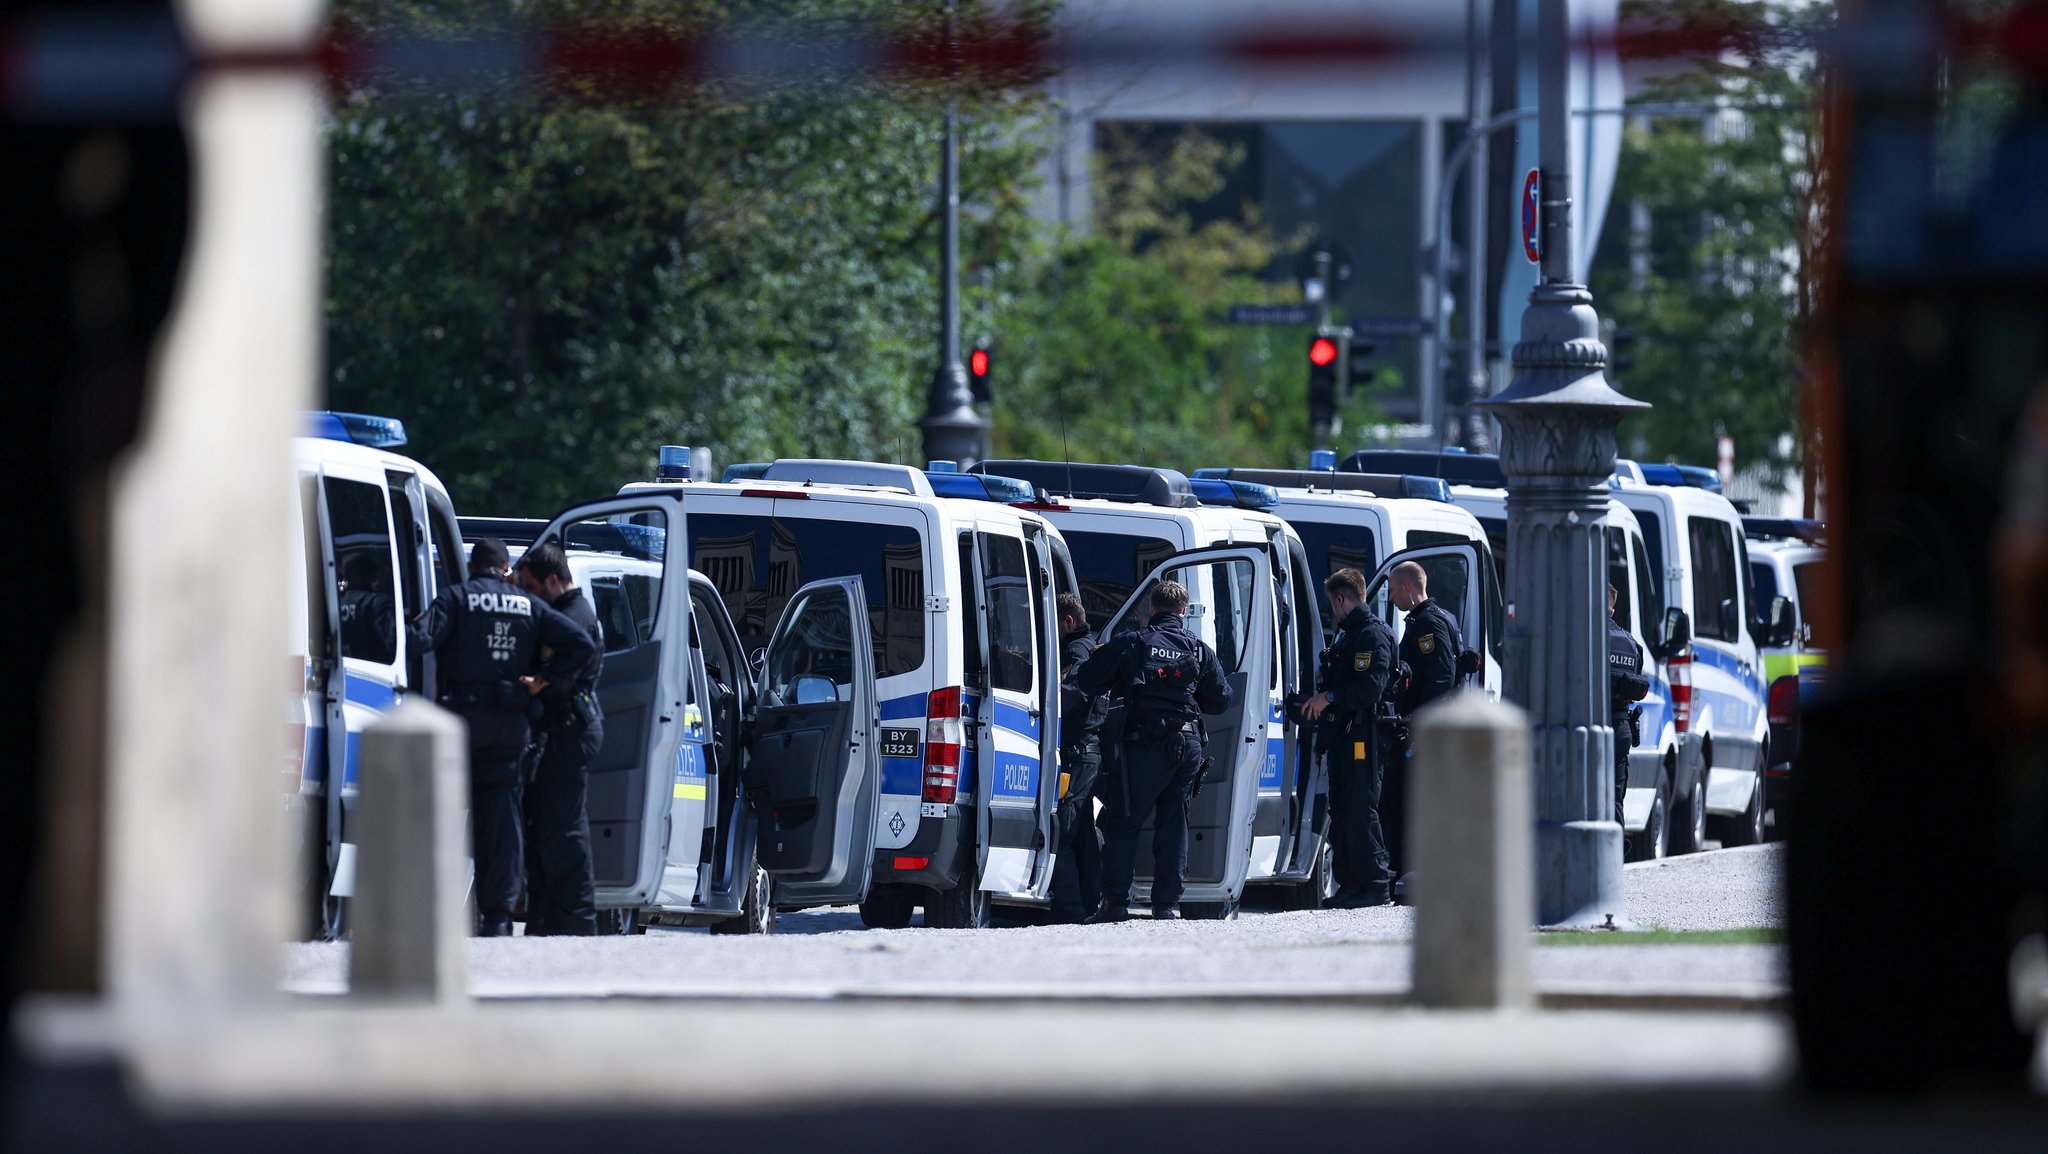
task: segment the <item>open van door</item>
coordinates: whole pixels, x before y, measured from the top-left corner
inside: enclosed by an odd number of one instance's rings
[[[987,691],[978,703],[980,804],[977,808],[980,889],[1014,899],[1043,899],[1049,891],[1055,848],[1051,830],[1057,807],[1058,710],[1055,705],[1059,675],[1059,649],[1049,590],[1051,557],[1037,526],[1032,525],[1027,539],[999,532],[977,531],[978,579],[974,585],[981,643],[986,646]]]
[[[1482,654],[1482,671],[1458,683],[1460,688],[1488,689],[1497,699],[1500,687],[1485,684],[1484,655],[1488,653],[1491,627],[1486,604],[1492,588],[1492,564],[1476,542],[1457,542],[1406,549],[1386,557],[1368,584],[1365,605],[1393,628],[1398,642],[1405,630],[1405,616],[1391,604],[1387,580],[1396,566],[1413,560],[1426,571],[1428,597],[1455,615],[1466,648]]]
[[[742,775],[756,824],[759,864],[774,878],[777,905],[811,906],[859,902],[865,896],[872,872],[875,816],[879,801],[880,771],[874,652],[865,592],[858,576],[812,582],[798,590],[777,624],[766,649],[755,700],[750,758]]]
[[[617,604],[609,603],[594,581],[586,593],[599,608],[605,655],[596,695],[604,716],[603,740],[588,769],[587,813],[598,905],[603,909],[637,909],[665,904],[664,896],[688,905],[695,875],[683,882],[680,896],[662,894],[670,838],[687,839],[690,862],[695,861],[704,819],[704,730],[687,715],[694,652],[687,574],[687,536],[682,505],[670,497],[638,496],[591,502],[560,513],[534,540],[553,543],[616,577]]]
[[[1264,546],[1207,547],[1175,554],[1151,568],[1105,629],[1105,640],[1141,628],[1150,617],[1150,591],[1162,580],[1180,581],[1190,592],[1188,629],[1215,649],[1233,691],[1233,705],[1221,714],[1204,715],[1210,765],[1199,796],[1189,802],[1188,862],[1183,903],[1189,916],[1228,916],[1240,900],[1248,870],[1259,781],[1265,761],[1269,704],[1266,688],[1274,679],[1273,564]],[[1152,870],[1149,834],[1140,834],[1137,876],[1140,885],[1149,886]],[[1119,701],[1105,730],[1121,732]]]

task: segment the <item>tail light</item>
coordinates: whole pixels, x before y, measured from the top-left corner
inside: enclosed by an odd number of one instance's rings
[[[1668,658],[1666,665],[1668,676],[1674,728],[1679,735],[1688,732],[1693,710],[1693,687],[1691,679],[1692,656],[1689,652]]]
[[[1768,698],[1768,720],[1771,725],[1784,726],[1796,723],[1798,716],[1799,695],[1798,690],[1798,676],[1786,675],[1775,679],[1770,687]]]
[[[939,804],[953,804],[956,800],[962,747],[964,743],[964,722],[962,716],[962,690],[958,687],[946,687],[931,692],[928,697],[925,740],[923,802]]]

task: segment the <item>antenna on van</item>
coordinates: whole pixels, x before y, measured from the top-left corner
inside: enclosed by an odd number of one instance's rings
[[[1063,398],[1063,374],[1056,374],[1054,378],[1056,407],[1059,413],[1062,442],[1062,458],[1065,468],[1068,495],[1072,495],[1074,488],[1072,469],[1072,456],[1068,439],[1068,427],[1067,416]]]

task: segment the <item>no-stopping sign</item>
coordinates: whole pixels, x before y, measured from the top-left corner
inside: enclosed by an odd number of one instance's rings
[[[1521,206],[1521,236],[1525,257],[1531,263],[1540,263],[1542,258],[1541,215],[1541,174],[1539,169],[1530,169],[1526,175],[1522,189]]]

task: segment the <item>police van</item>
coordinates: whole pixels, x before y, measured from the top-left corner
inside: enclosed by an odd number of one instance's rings
[[[1312,580],[1319,593],[1322,579],[1342,568],[1355,568],[1368,578],[1368,591],[1382,590],[1393,567],[1409,560],[1424,566],[1431,598],[1455,616],[1468,646],[1481,654],[1482,666],[1475,685],[1496,700],[1501,691],[1502,600],[1493,548],[1477,518],[1451,501],[1451,487],[1436,477],[1331,471],[1332,453],[1316,451],[1309,470],[1210,468],[1196,470],[1195,479],[1228,479],[1275,486],[1279,497],[1271,511],[1285,519],[1300,536],[1308,555]],[[1384,604],[1386,597],[1376,592],[1372,598],[1399,638],[1405,630],[1405,617]],[[1325,636],[1334,631],[1327,600],[1318,596],[1317,605]]]
[[[1189,628],[1217,652],[1235,693],[1230,711],[1204,718],[1212,767],[1189,806],[1188,866],[1181,910],[1190,918],[1235,917],[1247,884],[1283,886],[1289,903],[1313,908],[1332,888],[1323,846],[1328,787],[1287,701],[1313,692],[1319,641],[1312,624],[1316,593],[1299,536],[1269,511],[1276,495],[1264,487],[1212,482],[1211,503],[1206,505],[1186,476],[1166,468],[996,459],[974,466],[976,471],[1018,478],[1042,495],[1029,506],[1055,526],[1068,545],[1091,627],[1101,640],[1142,626],[1149,617],[1149,591],[1161,580],[1178,580],[1190,590]],[[1137,898],[1150,891],[1149,837],[1140,837]]]
[[[1766,683],[1774,684],[1780,677],[1795,677],[1805,669],[1826,665],[1826,652],[1815,644],[1808,615],[1815,602],[1820,583],[1820,567],[1825,556],[1823,523],[1806,519],[1743,516],[1752,584],[1759,602],[1768,604],[1771,597],[1782,596],[1790,602],[1789,633],[1773,639],[1764,652]]]
[[[288,565],[292,578],[288,607],[294,687],[291,698],[287,807],[309,933],[331,938],[344,933],[355,868],[354,828],[360,735],[366,726],[410,693],[433,693],[433,658],[415,649],[404,628],[444,586],[463,580],[459,530],[451,500],[443,484],[425,466],[389,450],[407,442],[401,421],[351,413],[308,413],[304,435],[294,438],[292,451],[299,501]]]
[[[1608,582],[1618,591],[1614,619],[1628,631],[1646,657],[1642,671],[1650,687],[1640,705],[1641,719],[1630,754],[1623,820],[1628,857],[1633,860],[1662,858],[1672,849],[1671,819],[1680,798],[1694,797],[1698,787],[1698,763],[1682,758],[1664,657],[1671,652],[1664,634],[1663,587],[1658,572],[1650,566],[1648,549],[1637,516],[1618,500],[1610,498],[1600,520],[1604,532]],[[1506,490],[1461,485],[1452,487],[1453,500],[1474,515],[1493,543],[1495,559],[1502,564],[1501,581],[1505,585]],[[1618,736],[1626,719],[1614,718]]]
[[[1614,496],[1634,514],[1641,528],[1648,571],[1662,576],[1657,583],[1665,623],[1658,656],[1669,684],[1673,726],[1679,739],[1681,778],[1697,778],[1694,790],[1676,789],[1670,823],[1673,848],[1681,853],[1699,849],[1710,835],[1727,845],[1753,845],[1764,839],[1766,803],[1764,780],[1768,759],[1768,722],[1762,648],[1774,632],[1785,629],[1792,607],[1781,595],[1762,599],[1754,588],[1742,518],[1733,505],[1719,494],[1688,485],[1640,484],[1617,476]]]
[[[570,552],[616,551],[631,635],[610,638],[599,694],[607,714],[605,743],[591,769],[588,805],[601,908],[626,912],[619,923],[684,924],[739,916],[753,890],[773,886],[755,905],[786,909],[857,902],[868,925],[904,926],[922,905],[927,926],[986,925],[992,903],[1044,905],[1054,858],[1058,699],[1057,592],[1075,587],[1064,545],[1043,518],[1005,502],[1029,494],[1016,486],[979,500],[940,496],[922,470],[861,462],[777,461],[758,479],[735,484],[689,480],[685,452],[668,447],[657,482],[626,485],[615,498],[570,508],[532,536],[566,541]]]

